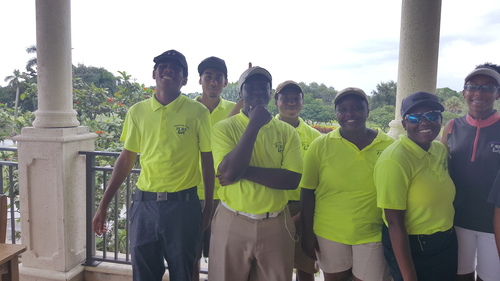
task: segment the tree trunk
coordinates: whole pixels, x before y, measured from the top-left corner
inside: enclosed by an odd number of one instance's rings
[[[19,86],[17,86],[16,89],[15,106],[14,119],[17,120],[18,110],[19,94]]]

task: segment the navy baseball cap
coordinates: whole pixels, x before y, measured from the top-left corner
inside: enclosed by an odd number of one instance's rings
[[[198,72],[200,76],[203,74],[204,70],[208,68],[212,68],[217,69],[223,72],[226,77],[227,77],[227,68],[224,60],[214,56],[204,59],[198,66]]]
[[[155,57],[153,60],[155,64],[154,68],[156,69],[157,65],[161,62],[167,59],[172,59],[176,61],[180,64],[184,71],[186,78],[188,75],[188,67],[187,62],[185,56],[181,53],[177,51],[172,49],[164,52],[161,54]]]
[[[435,110],[444,111],[444,107],[439,101],[437,96],[433,94],[426,92],[421,91],[417,92],[411,94],[403,99],[401,109],[401,116],[404,117],[407,115],[410,110],[418,106],[425,105],[429,106]]]

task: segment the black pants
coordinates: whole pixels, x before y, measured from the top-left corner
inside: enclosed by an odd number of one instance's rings
[[[130,240],[133,274],[133,281],[161,281],[165,271],[165,262],[167,260],[170,280],[181,281],[191,281],[198,243],[202,216],[200,203],[195,188],[188,198],[179,194],[186,195],[187,192],[180,192],[171,196],[173,200],[162,201],[146,200],[140,202],[136,195],[129,212],[130,224]]]
[[[409,235],[410,249],[418,280],[423,281],[455,281],[457,272],[458,247],[456,234],[453,228],[446,231],[434,233],[430,235]],[[404,281],[395,257],[389,235],[388,228],[384,225],[382,232],[382,241],[384,249],[384,254],[394,281]]]

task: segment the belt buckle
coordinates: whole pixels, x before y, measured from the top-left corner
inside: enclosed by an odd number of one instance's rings
[[[166,201],[168,197],[167,192],[158,192],[157,194],[157,198],[156,201]]]

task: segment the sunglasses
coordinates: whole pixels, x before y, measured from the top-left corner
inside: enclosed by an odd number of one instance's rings
[[[427,121],[432,122],[437,122],[441,120],[442,116],[441,111],[437,110],[433,111],[431,111],[423,113],[419,113],[407,114],[405,118],[410,122],[408,123],[415,124],[419,123],[422,121],[422,117],[425,117]]]
[[[498,89],[498,87],[497,86],[489,85],[479,85],[471,84],[468,84],[464,85],[464,90],[472,92],[477,91],[481,91],[487,93],[491,93]]]

